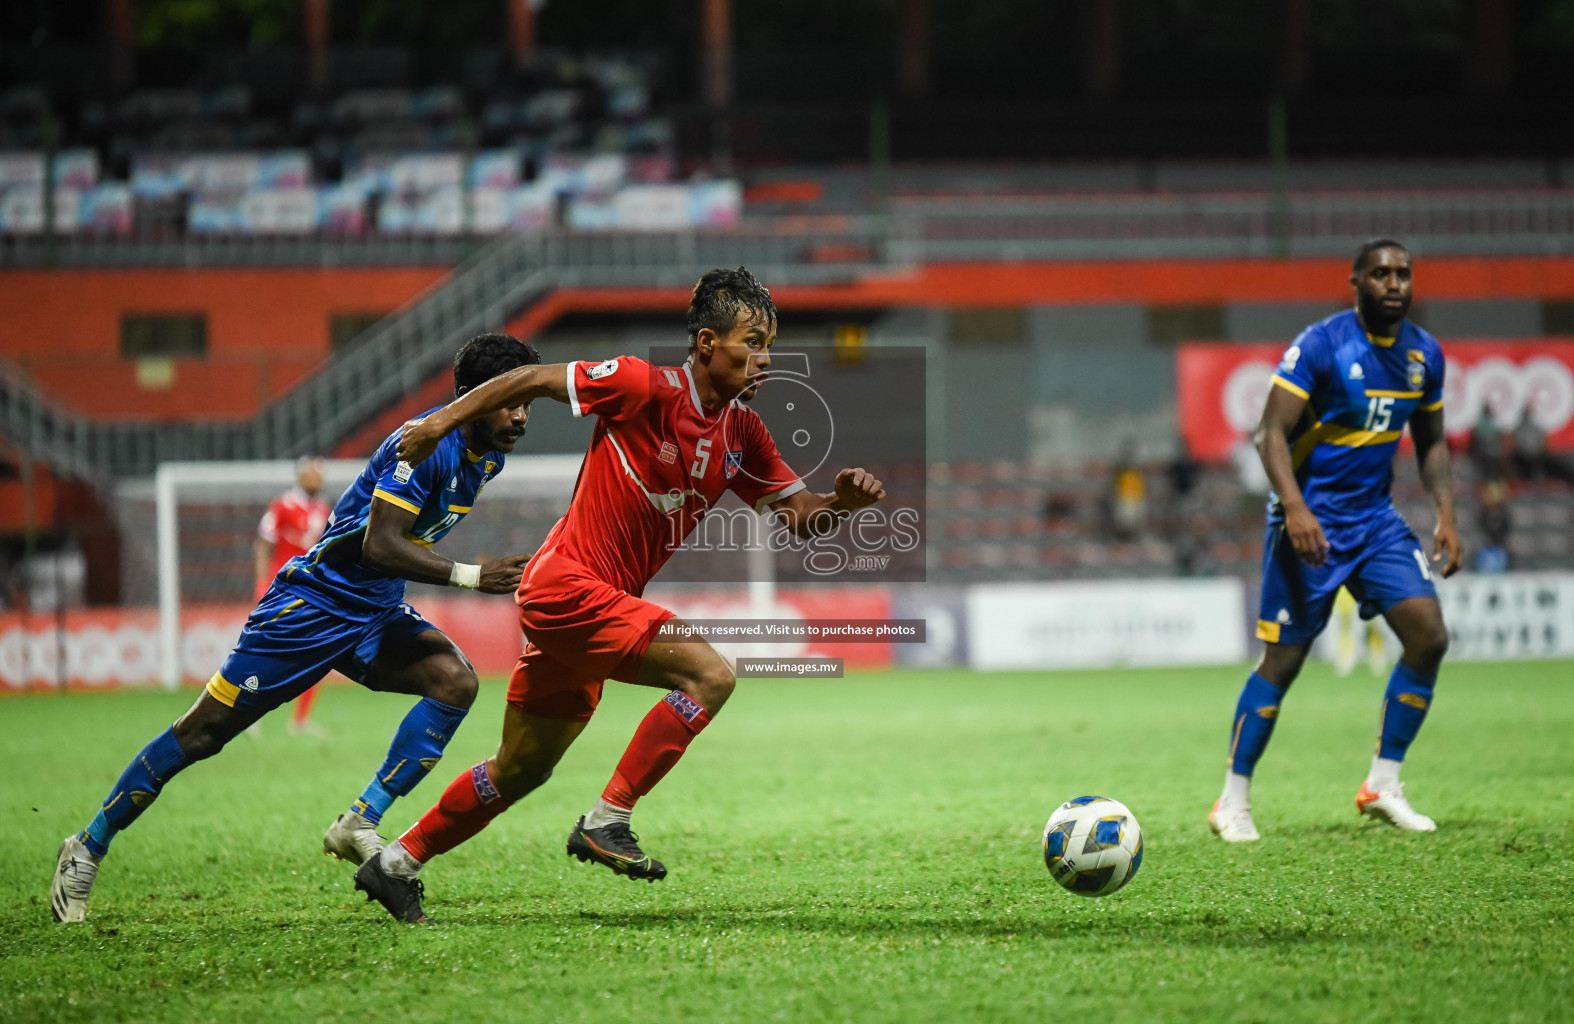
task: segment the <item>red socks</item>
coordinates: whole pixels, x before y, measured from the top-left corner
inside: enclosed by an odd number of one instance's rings
[[[674,690],[652,709],[642,721],[602,795],[602,800],[619,807],[632,809],[639,797],[648,793],[679,760],[689,743],[711,720],[703,707],[680,691]]]
[[[492,782],[486,760],[458,776],[444,791],[437,804],[428,810],[399,840],[406,851],[417,861],[424,864],[435,856],[447,852],[475,835],[511,805],[512,801],[504,800]]]
[[[318,686],[314,685],[295,699],[293,707],[292,721],[297,730],[304,728],[308,722],[310,714],[318,692]]]
[[[672,691],[647,714],[635,733],[601,799],[620,807],[631,808],[666,775],[681,757],[690,742],[711,720],[704,708],[680,691]],[[398,841],[416,861],[423,864],[470,839],[513,803],[503,798],[493,783],[485,760],[454,779],[437,802]]]

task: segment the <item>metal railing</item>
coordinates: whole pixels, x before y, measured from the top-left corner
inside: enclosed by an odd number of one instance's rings
[[[1023,199],[898,200],[895,216],[914,220],[916,258],[925,261],[965,261],[1181,258],[1259,258],[1277,256],[1346,256],[1363,240],[1380,235],[1398,236],[1417,253],[1433,256],[1512,255],[1554,255],[1574,252],[1574,191],[1531,190],[1516,192],[1448,192],[1320,194],[1161,195],[1063,196]]]
[[[33,458],[42,460],[67,475],[92,478],[98,466],[84,454],[91,448],[87,434],[92,426],[83,418],[67,411],[41,393],[26,373],[8,361],[0,360],[0,433],[16,443]]]
[[[107,234],[61,234],[51,241],[39,235],[0,235],[0,268],[214,268],[272,266],[305,267],[377,266],[453,266],[472,254],[490,239],[484,237],[399,234],[354,236],[324,233],[304,235],[211,235],[171,232],[168,237],[130,237]]]
[[[93,477],[146,476],[163,462],[285,458],[309,452],[331,451],[339,441],[439,372],[468,337],[499,328],[557,286],[685,286],[710,267],[748,264],[774,283],[811,284],[845,280],[877,268],[896,268],[904,250],[886,224],[874,218],[834,218],[785,230],[775,225],[712,233],[581,233],[558,231],[503,235],[474,251],[445,278],[370,329],[296,387],[263,407],[250,422],[92,422],[43,399],[34,383],[16,369],[0,375],[0,430],[68,473]]]
[[[1503,193],[1297,194],[1286,200],[1269,195],[1142,195],[895,201],[889,215],[790,217],[750,220],[729,230],[671,232],[548,231],[503,235],[483,244],[474,238],[232,239],[158,243],[79,238],[54,240],[57,266],[128,265],[133,255],[145,265],[322,265],[357,262],[421,262],[449,255],[460,260],[451,274],[377,325],[249,422],[92,423],[43,399],[23,373],[0,373],[0,429],[69,473],[119,477],[146,474],[165,461],[285,458],[311,451],[328,451],[362,424],[432,377],[469,336],[501,326],[555,287],[680,286],[712,267],[748,264],[773,284],[821,284],[928,262],[1141,258],[1243,258],[1347,255],[1362,239],[1395,234],[1423,255],[1565,254],[1574,251],[1574,192],[1545,190]],[[0,266],[38,265],[51,246],[44,238],[12,238],[0,245]]]
[[[1030,198],[897,198],[886,215],[751,218],[735,229],[668,233],[559,230],[515,238],[514,244],[536,248],[545,264],[584,283],[654,283],[651,275],[681,276],[696,267],[733,261],[801,269],[827,263],[872,264],[969,261],[1179,258],[1245,258],[1342,255],[1365,238],[1392,233],[1426,256],[1553,255],[1574,252],[1574,189],[1523,189],[1506,191],[1325,192],[1071,194]],[[0,268],[456,265],[498,244],[485,236],[386,235],[213,236],[189,235],[162,240],[83,235],[57,237],[0,235]]]

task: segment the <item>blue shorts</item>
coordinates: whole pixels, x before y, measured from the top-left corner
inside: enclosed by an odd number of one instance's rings
[[[1361,545],[1348,550],[1331,550],[1324,565],[1312,568],[1297,556],[1282,522],[1270,522],[1266,530],[1263,560],[1261,601],[1256,636],[1270,643],[1303,644],[1314,640],[1325,628],[1340,586],[1346,586],[1360,604],[1361,618],[1369,620],[1411,597],[1437,597],[1429,562],[1415,534],[1397,512],[1390,509],[1376,512],[1372,529]]]
[[[333,669],[362,684],[383,643],[435,628],[405,602],[379,612],[323,609],[275,585],[269,589],[249,617],[234,649],[206,686],[208,693],[227,706],[266,713],[300,695]]]

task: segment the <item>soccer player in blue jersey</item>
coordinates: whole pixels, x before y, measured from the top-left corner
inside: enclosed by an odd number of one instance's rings
[[[398,431],[384,441],[355,482],[339,498],[323,536],[310,551],[286,563],[249,617],[236,646],[190,710],[135,755],[87,827],[62,841],[50,896],[56,921],[81,922],[100,863],[115,835],[132,824],[179,771],[213,755],[263,715],[309,689],[332,668],[373,690],[420,696],[397,730],[384,760],[361,795],[324,835],[324,852],[358,864],[383,848],[375,826],[396,798],[407,794],[435,767],[478,692],[475,671],[457,646],[404,602],[405,580],[458,587],[490,594],[510,594],[517,588],[528,554],[501,558],[482,565],[456,563],[429,550],[470,512],[484,485],[498,474],[527,426],[530,405],[521,404],[470,422],[440,439],[436,455],[416,466],[397,460]],[[455,396],[463,395],[499,374],[541,361],[533,348],[505,335],[485,334],[468,341],[454,359]]]
[[[1269,505],[1258,632],[1267,649],[1241,693],[1232,725],[1227,782],[1208,819],[1213,832],[1230,842],[1259,839],[1251,814],[1250,779],[1271,734],[1285,696],[1343,585],[1359,600],[1363,619],[1383,615],[1404,646],[1384,696],[1376,755],[1355,800],[1358,812],[1410,831],[1434,831],[1435,822],[1411,808],[1399,781],[1400,764],[1426,716],[1448,640],[1429,562],[1418,539],[1391,502],[1392,465],[1402,432],[1409,425],[1423,482],[1438,511],[1432,559],[1447,577],[1459,568],[1463,555],[1452,506],[1450,465],[1443,424],[1444,355],[1434,337],[1405,319],[1412,297],[1412,258],[1400,242],[1385,237],[1365,243],[1356,254],[1350,279],[1356,307],[1308,327],[1283,354],[1254,440],[1274,489]]]

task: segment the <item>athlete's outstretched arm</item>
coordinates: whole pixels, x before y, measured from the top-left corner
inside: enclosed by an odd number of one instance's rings
[[[412,581],[446,586],[451,584],[455,562],[410,539],[417,514],[375,496],[371,503],[362,550],[362,561],[371,568]],[[515,555],[488,562],[481,566],[478,590],[490,594],[512,593],[518,586],[524,565],[531,555]]]
[[[1450,456],[1445,439],[1443,411],[1440,407],[1432,410],[1418,409],[1409,422],[1422,481],[1438,512],[1438,522],[1434,531],[1433,562],[1441,561],[1444,553],[1449,557],[1441,573],[1447,578],[1462,566],[1463,548],[1458,532],[1452,498],[1452,482]]]
[[[1289,433],[1301,419],[1307,403],[1305,398],[1275,384],[1271,389],[1261,419],[1254,435],[1254,442],[1270,481],[1285,510],[1287,531],[1296,554],[1313,567],[1320,566],[1326,561],[1329,545],[1322,528],[1307,506],[1295,477],[1288,441]]]
[[[403,426],[397,446],[397,458],[412,465],[418,464],[433,453],[442,438],[470,421],[499,410],[527,404],[537,398],[546,397],[567,404],[569,400],[569,376],[571,364],[533,364],[520,367],[497,376],[461,396],[423,419],[409,421]]]
[[[833,494],[815,494],[805,489],[796,492],[771,504],[770,508],[792,533],[801,538],[822,536],[832,531],[844,515],[873,504],[885,497],[885,491],[879,480],[861,468],[849,468],[840,472],[835,480]]]

